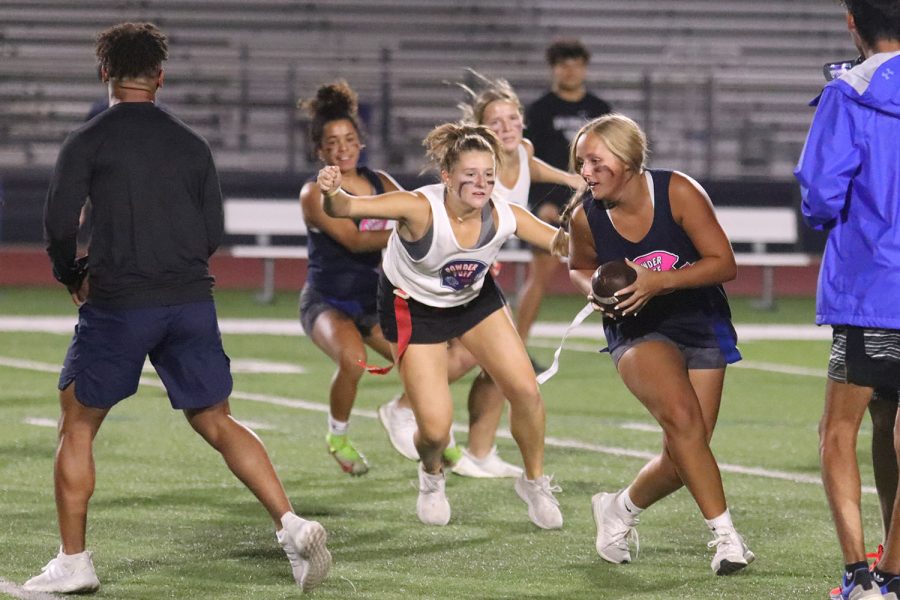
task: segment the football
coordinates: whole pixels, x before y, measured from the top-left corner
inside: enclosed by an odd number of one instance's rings
[[[613,295],[619,290],[633,283],[637,277],[637,272],[623,260],[615,260],[602,264],[594,273],[591,280],[592,290],[595,302],[604,306],[608,313],[615,317],[619,317],[622,315],[612,310],[612,306],[629,297],[631,294],[624,294],[617,297]]]

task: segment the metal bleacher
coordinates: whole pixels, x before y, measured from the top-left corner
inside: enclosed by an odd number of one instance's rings
[[[297,99],[312,94],[318,84],[340,77],[348,79],[370,110],[368,147],[377,164],[416,171],[421,165],[420,139],[435,123],[458,118],[459,91],[445,82],[463,80],[466,66],[511,81],[526,104],[546,90],[549,74],[542,53],[553,37],[580,37],[593,53],[589,86],[619,110],[639,120],[650,136],[655,164],[684,169],[701,176],[788,178],[812,114],[806,103],[821,89],[821,64],[854,55],[838,3],[807,0],[531,0],[459,0],[455,2],[364,0],[125,0],[5,0],[0,5],[0,167],[49,167],[66,132],[77,126],[105,91],[94,75],[93,36],[100,30],[122,20],[155,21],[170,37],[171,54],[160,100],[210,140],[221,169],[294,172],[311,168],[302,117],[295,108]]]

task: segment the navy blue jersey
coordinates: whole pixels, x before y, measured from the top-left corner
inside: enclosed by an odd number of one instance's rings
[[[616,320],[605,317],[603,323],[606,337],[611,351],[625,341],[654,332],[662,334],[680,344],[695,347],[719,347],[728,362],[735,362],[741,358],[736,348],[736,334],[731,322],[731,315],[725,292],[721,285],[679,290],[652,298],[637,315]],[[701,257],[699,253],[684,230],[677,224],[672,216],[668,192],[672,171],[650,170],[654,200],[654,213],[653,222],[647,234],[639,242],[631,242],[620,235],[613,225],[603,205],[587,194],[582,202],[595,244],[598,264],[626,258],[649,269],[659,271],[688,268]]]
[[[381,260],[381,251],[357,253],[351,252],[334,239],[321,231],[310,228],[308,232],[308,269],[306,285],[314,287],[321,294],[346,306],[356,308],[346,311],[352,313],[358,310],[374,310],[378,290],[379,268]],[[358,167],[358,173],[363,176],[372,184],[376,195],[384,193],[384,186],[376,173],[364,167]],[[386,222],[379,220],[363,219],[355,222],[359,230],[383,229]]]

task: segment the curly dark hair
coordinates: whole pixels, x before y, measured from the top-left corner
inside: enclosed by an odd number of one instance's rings
[[[358,135],[362,137],[361,127],[358,118],[358,96],[344,79],[340,79],[319,87],[314,98],[300,101],[298,105],[307,111],[312,120],[310,127],[310,138],[315,148],[320,148],[324,134],[324,129],[326,124],[333,121],[346,119],[352,123]]]
[[[864,42],[870,47],[880,40],[900,40],[900,3],[895,0],[841,0],[841,2],[854,19],[858,33]]]
[[[586,64],[590,59],[590,53],[581,41],[577,39],[560,39],[553,42],[546,50],[546,60],[551,67],[559,63],[568,59],[583,59]]]
[[[99,69],[105,70],[109,77],[115,79],[131,79],[143,77],[154,77],[158,74],[163,62],[168,59],[168,45],[166,36],[152,23],[138,23],[124,22],[98,33],[96,40],[96,53]]]

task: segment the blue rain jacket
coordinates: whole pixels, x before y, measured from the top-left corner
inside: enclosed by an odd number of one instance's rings
[[[829,231],[819,275],[815,318],[818,324],[851,325],[863,327],[900,329],[900,52],[876,54],[826,85],[819,97],[810,104],[817,107],[799,163],[794,173],[801,185],[803,217],[813,229]]]

